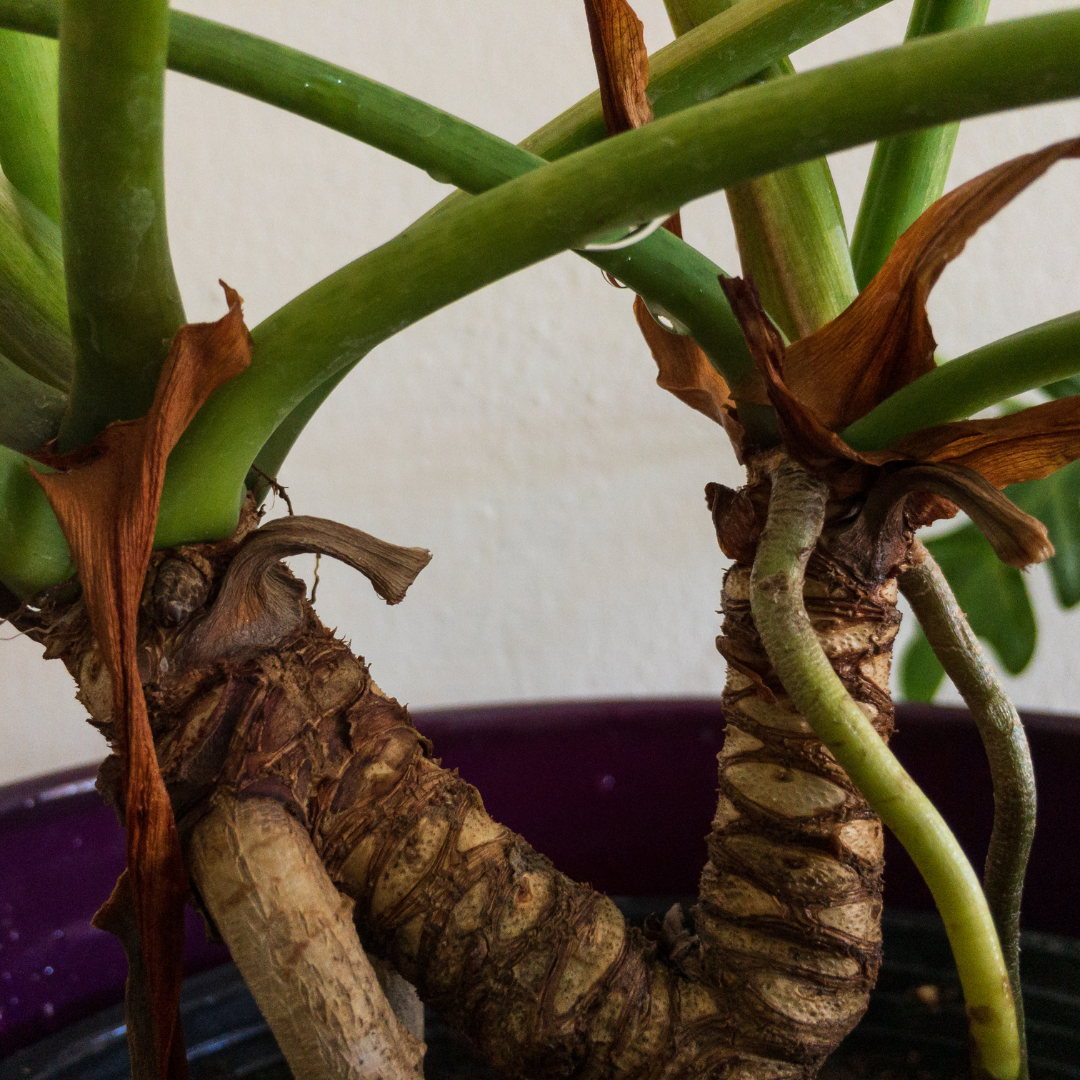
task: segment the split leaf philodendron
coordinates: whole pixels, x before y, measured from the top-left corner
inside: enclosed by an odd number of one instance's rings
[[[374,968],[404,978],[506,1076],[810,1078],[863,1014],[881,962],[882,823],[904,843],[938,903],[961,975],[977,1077],[1016,1080],[1028,1075],[1018,966],[1020,893],[1034,819],[1034,786],[1022,726],[977,645],[982,634],[1013,672],[1029,662],[1036,631],[1020,568],[1046,560],[1062,604],[1080,602],[1080,313],[1045,323],[939,366],[925,303],[938,277],[978,227],[1060,160],[1080,156],[1078,138],[1008,161],[941,196],[959,120],[1080,94],[1080,9],[986,26],[987,0],[916,0],[904,44],[797,75],[787,54],[880,6],[885,0],[666,0],[677,41],[649,58],[640,21],[626,0],[584,0],[580,32],[591,42],[599,89],[517,146],[410,96],[286,47],[146,0],[0,0],[0,577],[5,616],[66,664],[113,749],[99,786],[126,819],[128,868],[97,920],[122,938],[129,957],[129,1036],[135,1080],[186,1076],[178,1003],[183,900],[191,894],[225,937],[298,1079],[421,1076],[423,1046],[380,989]],[[363,661],[325,627],[281,559],[304,551],[331,554],[368,576],[381,598],[396,604],[431,556],[306,515],[259,526],[259,502],[298,435],[343,376],[376,346],[434,311],[515,271],[570,249],[637,294],[632,309],[663,388],[718,424],[747,472],[739,491],[710,483],[705,495],[728,568],[723,590],[726,738],[697,907],[669,912],[658,943],[631,932],[610,900],[567,878],[486,813],[476,791],[440,767],[404,709],[374,684]],[[162,126],[166,66],[272,104],[392,154],[461,188],[398,236],[327,277],[247,332],[234,291],[219,323],[186,325],[166,236]],[[945,823],[888,748],[898,582],[925,630],[905,659],[901,679],[913,696],[932,697],[946,668],[974,714],[991,763],[998,809],[982,885]],[[745,277],[731,277],[682,235],[681,205],[725,189]],[[850,248],[825,153],[879,141]],[[922,546],[916,530],[961,510],[973,523]],[[1040,387],[1049,401],[973,420],[973,414]]]

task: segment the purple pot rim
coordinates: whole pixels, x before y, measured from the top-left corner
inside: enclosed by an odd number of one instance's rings
[[[422,733],[436,740],[443,733],[490,733],[496,731],[519,733],[593,729],[604,720],[624,732],[663,729],[672,719],[660,709],[693,714],[721,714],[722,706],[720,697],[667,697],[559,699],[468,704],[410,710]],[[90,763],[43,774],[0,786],[0,818],[76,797],[94,794],[94,780],[100,763]],[[963,706],[898,703],[897,722],[900,726],[938,725],[952,727],[972,727],[974,722],[968,710]],[[1020,710],[1021,719],[1028,730],[1080,738],[1080,715]]]

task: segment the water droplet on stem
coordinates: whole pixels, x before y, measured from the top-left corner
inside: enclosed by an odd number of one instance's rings
[[[669,216],[665,214],[648,222],[630,226],[628,230],[624,228],[611,233],[602,234],[594,240],[587,242],[578,250],[598,252],[620,250],[641,242],[664,225]]]

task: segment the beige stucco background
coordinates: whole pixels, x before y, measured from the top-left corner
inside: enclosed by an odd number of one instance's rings
[[[654,386],[655,368],[631,318],[631,295],[606,286],[597,270],[569,253],[514,276],[435,315],[381,346],[348,378],[301,440],[282,473],[298,512],[328,516],[402,543],[428,546],[436,556],[401,606],[388,609],[360,576],[323,560],[318,610],[368,658],[382,687],[415,706],[571,697],[717,694],[725,669],[713,646],[723,565],[701,497],[707,480],[737,481],[737,466],[718,429]],[[220,276],[242,291],[251,325],[315,281],[393,235],[449,190],[412,168],[297,118],[170,73],[167,119],[168,194],[172,248],[190,319],[221,315]],[[593,88],[594,80],[581,0],[179,0],[177,6],[281,40],[407,91],[516,142]],[[982,230],[933,294],[931,315],[943,353],[951,355],[1080,306],[1080,165],[1065,162]],[[104,743],[81,719],[70,678],[28,641],[10,638],[0,643],[0,782],[101,757]],[[1021,706],[1080,712],[1079,613],[1058,613],[1041,569],[1030,573],[1041,616],[1037,659],[1012,687]],[[967,123],[961,130],[949,186],[1013,155],[1080,132],[1080,104],[1068,103]],[[902,37],[910,3],[896,0],[794,58],[801,69],[894,43]],[[727,269],[739,268],[720,195],[684,209],[685,235]],[[854,217],[871,150],[859,147],[832,160],[849,226]],[[652,50],[671,39],[661,0],[635,0]],[[1074,5],[1046,0],[993,0],[993,20]]]

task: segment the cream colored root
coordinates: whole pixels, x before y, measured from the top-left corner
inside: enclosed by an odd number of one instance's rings
[[[218,793],[209,812],[194,828],[188,848],[189,869],[205,904],[277,1040],[296,1080],[420,1080],[425,1045],[398,1020],[360,943],[352,919],[352,904],[335,889],[302,826],[279,804],[267,799],[238,800]]]

